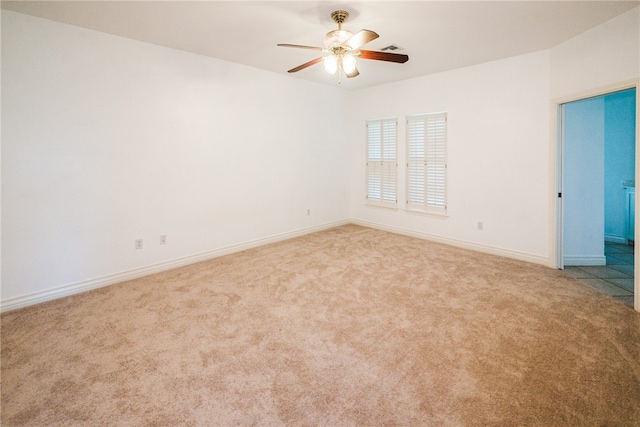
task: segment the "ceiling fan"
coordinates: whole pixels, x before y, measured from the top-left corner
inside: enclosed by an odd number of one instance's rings
[[[355,34],[342,29],[342,24],[349,16],[348,12],[341,10],[336,10],[331,15],[332,20],[338,24],[338,29],[328,32],[324,39],[325,48],[290,44],[278,44],[278,46],[285,47],[299,48],[325,52],[325,56],[319,57],[289,70],[289,73],[297,72],[320,62],[324,62],[325,70],[329,73],[334,75],[340,69],[349,79],[358,76],[359,72],[356,66],[356,58],[402,63],[408,62],[409,56],[402,54],[358,49],[362,46],[376,39],[380,36],[373,31],[363,29]]]

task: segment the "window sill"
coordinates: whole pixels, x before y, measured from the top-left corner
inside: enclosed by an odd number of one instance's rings
[[[399,210],[398,206],[385,205],[369,203],[365,202],[365,206],[368,207],[382,209],[384,210],[397,211]]]
[[[442,214],[415,210],[405,209],[405,212],[409,214],[415,215],[424,216],[436,219],[447,219],[450,215],[447,213]]]

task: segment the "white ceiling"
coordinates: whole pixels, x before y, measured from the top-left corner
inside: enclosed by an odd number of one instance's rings
[[[375,31],[381,36],[363,48],[378,50],[393,43],[411,58],[404,64],[358,60],[359,77],[342,81],[341,88],[356,89],[419,76],[550,48],[639,5],[640,1],[356,1],[345,2],[325,1],[11,1],[2,1],[2,8],[159,45],[170,47],[280,73],[317,57],[317,51],[276,47],[280,43],[322,46],[324,34],[337,28],[329,16],[336,9],[347,10],[351,15],[342,28],[355,32],[363,28]],[[338,78],[324,72],[322,65],[318,64],[294,74],[290,78],[299,78],[335,86]]]

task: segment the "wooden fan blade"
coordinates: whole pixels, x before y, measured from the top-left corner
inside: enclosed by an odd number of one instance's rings
[[[372,51],[366,50],[359,50],[360,53],[359,56],[364,59],[377,60],[386,61],[390,62],[403,63],[407,62],[409,58],[408,55],[385,52]]]
[[[286,47],[297,48],[313,50],[319,51],[323,51],[324,49],[320,47],[309,46],[290,44],[279,44],[276,46],[282,47]]]
[[[343,43],[342,46],[347,46],[354,50],[355,50],[367,43],[368,43],[380,36],[376,33],[369,30],[364,29],[361,30]]]
[[[323,60],[323,57],[319,57],[292,69],[288,70],[288,73],[293,73],[301,70],[311,66],[320,62]]]
[[[354,67],[354,71],[353,72],[348,74],[345,71],[345,75],[349,78],[352,78],[358,76],[360,74],[357,68]]]

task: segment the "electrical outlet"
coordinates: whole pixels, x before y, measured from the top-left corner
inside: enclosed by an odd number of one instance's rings
[[[307,209],[307,216],[310,216],[310,209]]]
[[[483,230],[483,222],[477,222],[477,229],[479,230]]]
[[[143,239],[136,239],[135,242],[135,249],[138,250],[143,248]]]
[[[167,235],[160,235],[160,244],[163,245],[167,243]]]

